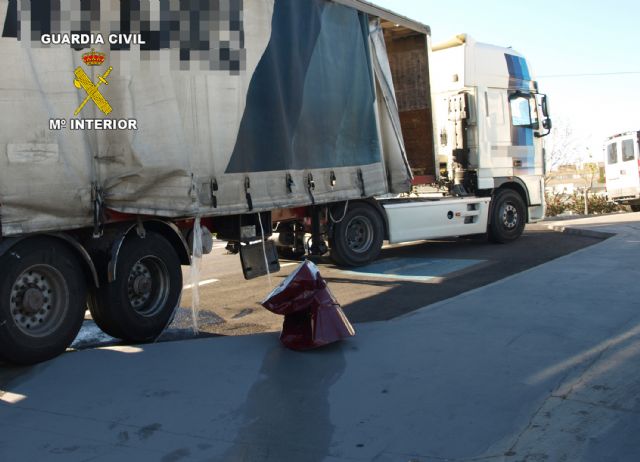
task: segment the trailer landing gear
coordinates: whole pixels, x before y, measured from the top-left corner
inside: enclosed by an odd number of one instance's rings
[[[278,233],[278,238],[276,244],[279,257],[291,260],[299,260],[303,258],[306,253],[304,241],[305,235],[304,227],[301,223],[295,222],[279,224],[277,231]]]

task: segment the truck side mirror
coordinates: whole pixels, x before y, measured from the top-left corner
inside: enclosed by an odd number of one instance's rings
[[[541,100],[540,104],[542,112],[543,117],[547,119],[549,118],[549,113],[547,100],[547,96],[548,95],[545,94],[541,95]]]
[[[539,95],[540,101],[539,103],[542,114],[541,114],[543,119],[542,124],[542,128],[548,131],[545,133],[535,133],[535,136],[539,138],[545,137],[551,133],[552,125],[552,121],[550,117],[547,99],[547,95],[544,94]]]

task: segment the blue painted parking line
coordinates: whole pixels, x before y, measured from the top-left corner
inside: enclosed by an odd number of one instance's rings
[[[401,280],[406,280],[426,282],[435,282],[442,279],[446,275],[460,271],[485,262],[485,260],[459,259],[414,258],[413,258],[391,258],[352,270],[342,272],[346,274]]]

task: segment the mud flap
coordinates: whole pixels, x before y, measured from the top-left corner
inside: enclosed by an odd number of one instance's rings
[[[268,240],[263,243],[258,243],[240,246],[240,254],[243,273],[246,280],[250,280],[262,276],[280,271],[280,267],[277,250],[274,241]]]

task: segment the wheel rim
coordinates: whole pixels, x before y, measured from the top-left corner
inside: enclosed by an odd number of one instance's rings
[[[28,268],[16,279],[11,289],[10,310],[15,324],[22,333],[32,337],[45,337],[50,335],[58,329],[64,320],[69,310],[69,290],[67,282],[61,272],[49,265],[39,264]]]
[[[519,216],[518,211],[514,204],[510,203],[506,203],[502,210],[502,217],[503,225],[507,230],[511,230],[515,229],[518,225],[519,220]]]
[[[168,299],[170,287],[168,270],[164,262],[155,256],[146,256],[137,261],[132,267],[128,275],[127,288],[129,302],[137,314],[147,317],[151,317],[161,312]]]
[[[369,219],[362,217],[355,217],[347,224],[346,231],[346,242],[349,249],[354,252],[359,253],[364,253],[370,248],[373,242],[373,226]]]

